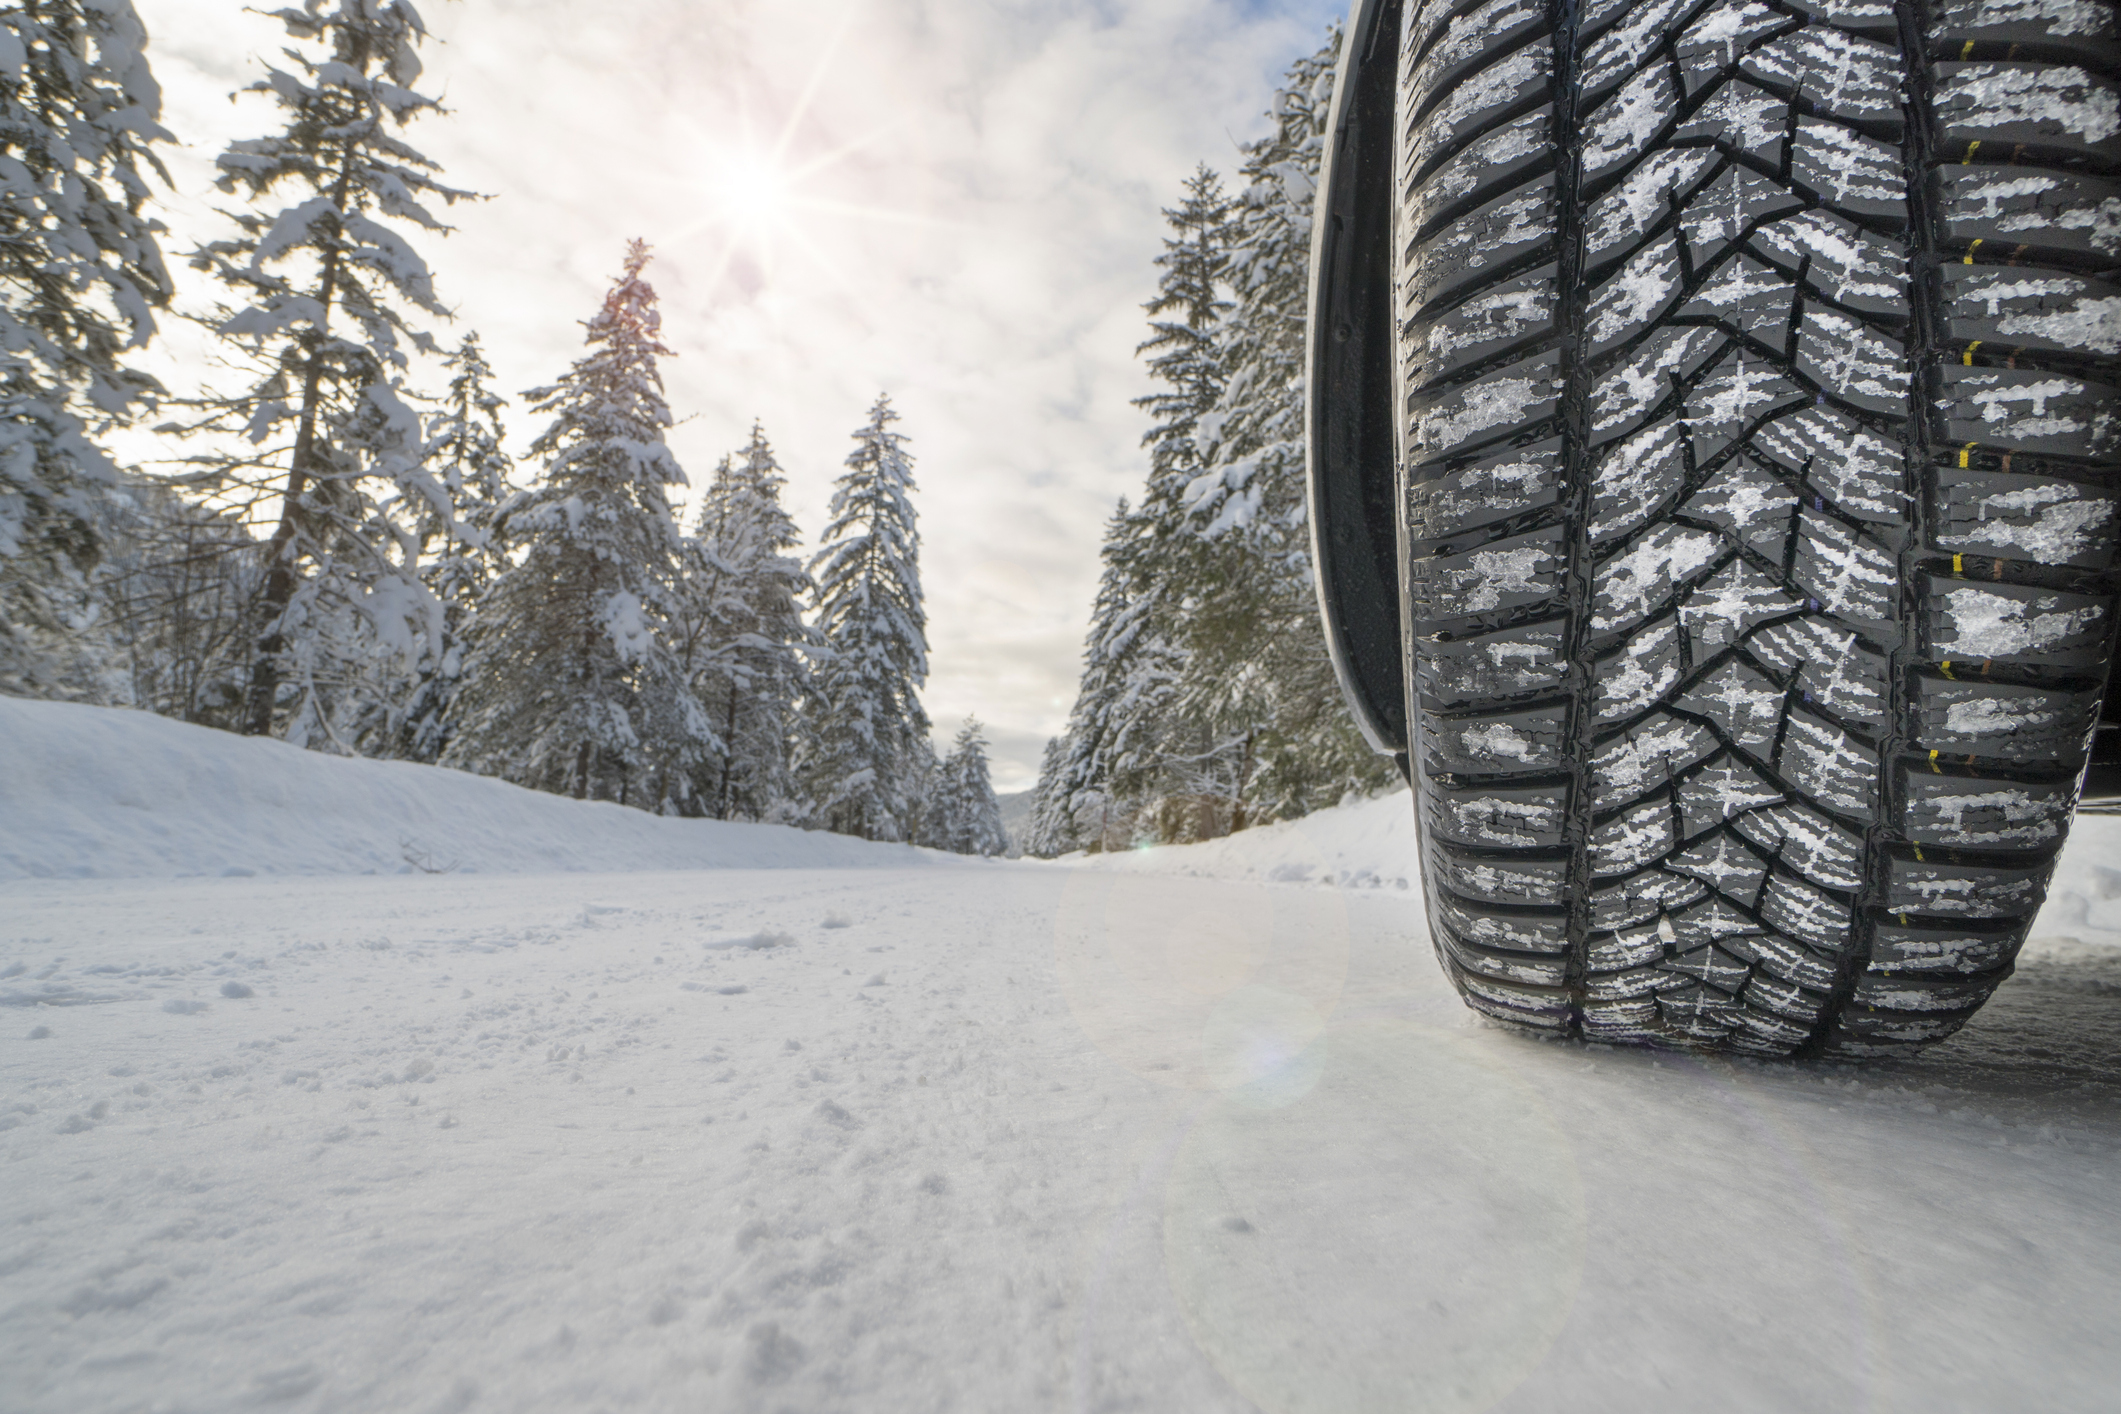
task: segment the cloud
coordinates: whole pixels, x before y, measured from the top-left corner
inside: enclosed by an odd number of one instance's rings
[[[975,713],[991,727],[1001,788],[1029,784],[1044,737],[1061,729],[1072,696],[1104,518],[1141,480],[1138,343],[1166,206],[1196,161],[1233,168],[1236,141],[1260,134],[1273,82],[1293,57],[1316,46],[1339,3],[1196,0],[492,0],[467,4],[429,2],[426,89],[454,110],[411,133],[453,183],[494,197],[451,212],[457,233],[422,247],[461,326],[481,332],[506,388],[548,383],[567,366],[631,235],[651,240],[673,360],[664,372],[680,425],[670,440],[698,484],[760,417],[790,473],[790,506],[813,536],[855,429],[878,390],[891,391],[917,458],[933,658],[926,702],[939,725]],[[173,162],[172,254],[218,232],[206,189],[219,145],[272,121],[263,99],[225,97],[279,54],[278,26],[219,0],[135,0],[150,29],[170,126],[192,145]],[[755,214],[732,206],[727,173],[743,152],[786,173],[787,216],[762,239],[733,239]],[[166,320],[165,378],[181,384],[207,352],[197,335]],[[510,425],[520,447],[536,429],[519,401]]]

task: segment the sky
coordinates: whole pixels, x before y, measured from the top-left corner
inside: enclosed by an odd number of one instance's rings
[[[1062,731],[1073,697],[1104,519],[1143,479],[1140,343],[1167,207],[1196,162],[1233,171],[1239,143],[1263,135],[1274,81],[1346,8],[1335,0],[426,0],[423,89],[451,111],[419,121],[407,135],[457,186],[489,197],[449,208],[452,235],[418,242],[456,319],[439,337],[477,330],[506,391],[553,382],[582,351],[582,333],[636,235],[657,249],[649,274],[662,299],[673,448],[698,489],[760,419],[789,477],[787,501],[806,537],[820,533],[833,482],[876,395],[889,392],[915,457],[932,659],[924,700],[945,744],[968,713],[985,724],[1000,791],[1030,787],[1044,740]],[[214,293],[175,257],[226,232],[211,162],[228,140],[273,130],[269,100],[229,94],[257,80],[285,43],[279,24],[224,0],[137,0],[172,131],[166,249],[179,269],[179,308],[203,309]],[[155,370],[178,392],[210,366],[210,343],[196,328],[166,317]],[[508,426],[518,455],[539,428],[518,396]]]

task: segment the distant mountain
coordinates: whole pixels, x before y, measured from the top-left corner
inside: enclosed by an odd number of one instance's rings
[[[1028,789],[1010,793],[998,793],[997,798],[1000,808],[1002,822],[1013,844],[1020,847],[1023,832],[1028,824],[1033,806],[1034,791]]]

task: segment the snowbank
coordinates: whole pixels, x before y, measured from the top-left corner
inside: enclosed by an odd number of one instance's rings
[[[1122,854],[1069,858],[1079,868],[1274,883],[1307,883],[1351,889],[1419,890],[1415,822],[1408,791],[1401,790],[1378,798],[1320,812],[1300,820],[1261,827],[1203,844],[1146,848]],[[2075,940],[2121,946],[2121,816],[2088,814],[2078,817],[2053,879],[2048,900],[2032,932],[2033,942]]]
[[[1201,844],[1157,847],[1071,860],[1086,868],[1284,883],[1313,883],[1350,888],[1414,889],[1418,887],[1415,823],[1409,793],[1404,789],[1376,798],[1318,812],[1302,819],[1262,826]]]
[[[263,874],[315,875],[444,871],[508,873],[742,868],[903,867],[936,861],[933,853],[781,827],[661,818],[617,805],[579,802],[432,766],[328,757],[273,741],[242,738],[140,712],[0,698],[0,880],[25,877],[150,877]]]

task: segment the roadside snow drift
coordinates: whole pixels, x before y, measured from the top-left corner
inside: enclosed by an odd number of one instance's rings
[[[2019,972],[1961,1035],[1914,1061],[1873,1067],[1751,1063],[1533,1041],[1480,1022],[1449,991],[1423,929],[1403,794],[1205,845],[1054,864],[966,864],[764,827],[706,827],[523,793],[448,771],[321,759],[121,713],[0,702],[0,860],[0,917],[0,1402],[7,1414],[274,1409],[306,1414],[1146,1412],[1212,1414],[2108,1410],[2121,1383],[2121,862],[2113,820],[2083,821]],[[485,868],[543,872],[402,874],[401,837]],[[166,878],[258,864],[302,877]],[[747,860],[886,864],[861,868],[718,868]]]
[[[202,728],[143,713],[0,697],[0,878],[469,872],[500,873],[658,870],[712,867],[908,867],[937,857],[916,850],[785,828],[661,818],[615,804],[578,802],[455,771],[406,763],[340,758]]]

